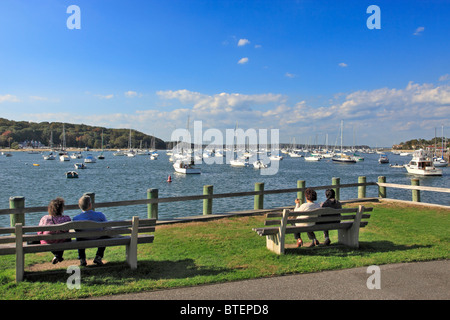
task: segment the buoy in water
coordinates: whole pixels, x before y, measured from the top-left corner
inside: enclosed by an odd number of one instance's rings
[[[168,182],[172,182],[171,175],[169,175],[167,181]]]

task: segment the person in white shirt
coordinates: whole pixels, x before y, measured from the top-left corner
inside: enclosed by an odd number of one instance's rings
[[[317,193],[311,188],[306,188],[305,193],[306,203],[300,204],[300,200],[298,199],[295,200],[296,205],[293,211],[311,211],[315,209],[319,209],[320,205],[313,202],[317,200]],[[309,247],[313,247],[319,244],[319,242],[316,238],[314,232],[307,232],[308,238],[312,241]],[[303,242],[300,233],[294,233],[294,236],[297,241],[297,247],[303,246]],[[296,226],[311,226],[315,224],[314,222],[309,222],[305,223],[296,223]],[[297,216],[296,219],[306,219],[310,217],[314,217],[318,215],[309,215],[307,216]]]

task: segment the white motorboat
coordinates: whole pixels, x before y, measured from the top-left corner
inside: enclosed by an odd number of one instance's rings
[[[201,170],[197,168],[195,168],[193,164],[189,163],[188,161],[178,160],[172,165],[177,173],[188,174],[200,174],[201,172]]]
[[[85,163],[96,163],[96,158],[94,157],[90,154],[89,155],[88,154],[84,160]]]
[[[68,155],[67,154],[63,154],[59,156],[61,162],[62,161],[70,161],[70,159]]]
[[[45,155],[44,154],[43,159],[46,160],[55,160],[56,158],[54,154],[53,153],[49,153],[51,154]]]
[[[230,165],[234,167],[244,167],[248,166],[248,162],[242,159],[232,159],[234,160],[230,160]]]
[[[423,149],[414,152],[412,160],[408,163],[405,167],[408,173],[419,175],[428,176],[441,176],[443,172],[442,173],[442,169],[437,169],[434,165],[432,159],[427,155]]]
[[[309,156],[305,156],[305,161],[320,161],[321,157],[317,155],[313,155]]]
[[[77,152],[79,153],[74,153],[70,155],[70,158],[73,159],[80,159],[84,157],[82,156],[81,152]]]
[[[84,169],[87,167],[82,163],[75,163],[74,165],[75,169]]]
[[[283,156],[279,155],[272,155],[268,158],[270,158],[270,160],[274,161],[278,161],[283,160]]]
[[[253,162],[253,165],[255,169],[262,169],[267,168],[267,165],[262,162],[261,160],[256,160],[258,161]]]

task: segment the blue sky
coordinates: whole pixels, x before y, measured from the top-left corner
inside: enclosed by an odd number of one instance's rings
[[[72,122],[116,128],[131,128],[169,140],[174,129],[186,126],[187,118],[203,122],[203,128],[233,129],[236,123],[243,129],[280,129],[281,142],[288,142],[295,137],[297,143],[324,142],[327,133],[331,144],[335,141],[342,119],[345,125],[344,144],[353,143],[386,146],[415,138],[433,138],[435,128],[450,128],[450,1],[381,1],[345,0],[341,1],[161,0],[105,1],[65,0],[0,0],[0,117],[15,120]],[[369,29],[366,23],[371,14],[365,11],[371,4],[380,7],[380,29]],[[71,4],[80,7],[80,29],[68,29],[66,22],[72,16],[66,10]]]

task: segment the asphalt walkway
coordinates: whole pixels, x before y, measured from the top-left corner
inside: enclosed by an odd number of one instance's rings
[[[358,300],[450,300],[450,260],[440,260],[440,261],[406,263],[397,264],[381,265],[378,270],[370,270],[366,267],[332,271],[257,279],[191,287],[147,292],[132,294],[97,297],[90,300],[229,300]]]

